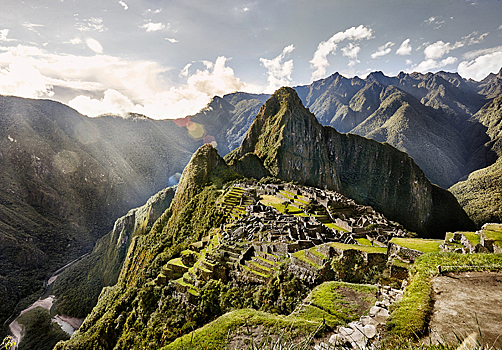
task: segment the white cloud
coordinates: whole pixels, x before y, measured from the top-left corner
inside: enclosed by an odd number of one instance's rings
[[[15,41],[15,39],[9,39],[7,38],[9,31],[9,29],[4,29],[0,30],[0,42],[4,42]]]
[[[84,114],[92,117],[107,113],[123,115],[128,112],[132,111],[135,107],[134,103],[127,97],[115,90],[109,89],[104,92],[104,96],[101,100],[95,99],[91,99],[90,97],[82,95],[76,97],[70,101],[68,105],[73,108]]]
[[[176,43],[180,41],[179,40],[172,38],[165,38],[165,40],[167,40],[172,43]]]
[[[479,32],[475,31],[473,32],[467,36],[462,37],[462,42],[468,45],[478,44],[484,41],[485,37],[489,35],[489,32],[479,35]]]
[[[431,60],[429,59],[435,60],[440,58],[449,53],[450,51],[458,48],[464,46],[464,43],[460,42],[456,42],[456,43],[452,45],[448,42],[449,43],[444,43],[444,42],[440,40],[435,43],[428,46],[424,49],[424,52],[426,60]]]
[[[186,84],[178,88],[172,87],[166,90],[161,87],[151,90],[149,79],[156,79],[151,76],[145,81],[130,82],[125,90],[107,89],[102,99],[94,99],[87,96],[81,95],[71,100],[69,104],[80,112],[92,117],[106,113],[122,114],[128,112],[132,112],[144,114],[150,117],[159,119],[184,117],[195,113],[207,105],[214,95],[222,95],[240,90],[245,87],[244,83],[234,76],[234,71],[226,66],[227,58],[219,56],[215,62],[204,62],[206,69],[197,71],[193,74],[188,73],[191,63],[184,68],[182,75],[187,77]],[[141,69],[138,69],[138,78],[142,76]],[[135,85],[139,87],[143,86],[143,89],[136,90]],[[128,74],[129,70],[123,74]]]
[[[264,58],[260,58],[261,64],[267,69],[268,73],[268,85],[264,92],[273,93],[277,89],[283,86],[290,85],[291,81],[291,76],[293,69],[293,59],[285,62],[282,61],[295,49],[294,45],[289,45],[283,49],[282,53],[275,58],[270,60]]]
[[[412,60],[408,59],[407,58],[405,62],[407,66],[408,65],[411,65],[413,63]]]
[[[399,55],[410,55],[412,50],[412,48],[410,44],[410,40],[409,38],[405,40],[404,40],[400,46],[396,51],[396,54]]]
[[[454,63],[458,60],[454,57],[449,57],[440,61],[432,59],[427,59],[423,61],[419,64],[411,68],[411,71],[415,71],[424,73],[429,71],[435,69],[441,68]]]
[[[342,32],[339,32],[335,34],[329,39],[318,44],[318,46],[313,58],[310,62],[312,69],[315,69],[312,76],[313,80],[322,78],[326,74],[326,70],[329,65],[327,58],[328,55],[332,53],[334,54],[337,48],[338,43],[345,40],[359,40],[372,38],[372,29],[366,27],[362,25],[356,27],[352,27]]]
[[[388,42],[384,45],[379,47],[377,51],[371,54],[371,57],[374,59],[379,57],[384,56],[391,52],[391,47],[395,45],[394,44],[393,42]]]
[[[75,38],[70,40],[66,42],[62,42],[64,43],[68,43],[74,45],[81,44],[82,42],[83,41],[79,38],[77,37]]]
[[[442,21],[433,16],[432,16],[423,22],[429,25],[434,25],[435,27],[433,28],[438,29],[446,22],[443,19]]]
[[[458,66],[457,71],[461,76],[467,79],[481,80],[491,73],[497,73],[501,69],[502,55],[502,47],[496,48],[499,49],[492,52],[480,55],[473,60],[460,62]]]
[[[360,63],[360,62],[357,58],[357,56],[360,51],[360,47],[351,43],[350,42],[347,46],[341,49],[342,53],[343,56],[348,57],[349,57],[349,60],[348,67],[354,67],[356,63]]]
[[[78,30],[83,32],[92,31],[104,32],[107,28],[104,26],[102,18],[92,17],[89,19],[84,19],[83,22],[79,22],[76,26]]]
[[[153,32],[161,30],[167,27],[165,25],[161,23],[156,23],[150,22],[145,24],[140,28],[146,29],[146,32]]]
[[[486,55],[494,53],[501,52],[502,50],[502,46],[498,46],[491,48],[478,50],[466,52],[463,56],[463,58],[467,60],[472,60],[480,56]]]
[[[120,0],[118,3],[124,7],[124,10],[128,10],[128,6],[124,1]]]
[[[90,38],[86,40],[86,42],[87,46],[92,50],[97,53],[102,53],[103,51],[103,49],[100,43],[96,40],[92,38]]]
[[[36,68],[32,66],[28,60],[18,57],[15,61],[11,62],[7,68],[3,69],[0,68],[0,93],[6,95],[12,95],[29,98],[33,98],[53,95],[52,86],[48,83],[46,79]]]

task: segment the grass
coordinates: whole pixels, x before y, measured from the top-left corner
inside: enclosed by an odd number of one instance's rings
[[[361,303],[373,305],[376,300],[376,296],[377,287],[370,285],[354,284],[345,282],[329,281],[315,287],[306,299],[304,304],[310,304],[301,310],[298,315],[309,320],[321,321],[324,317],[327,325],[333,327],[346,324],[357,319],[361,316],[360,305]],[[355,300],[348,300],[342,293],[342,289],[349,289],[356,292]],[[368,311],[364,309],[363,314]]]
[[[406,238],[399,238],[395,237],[391,239],[391,242],[405,248],[416,250],[426,253],[439,252],[440,250],[439,246],[443,243],[443,240],[431,239]]]
[[[345,244],[336,242],[331,242],[333,243],[327,243],[332,247],[344,250],[353,249],[363,251],[369,253],[385,253],[387,252],[387,248],[383,247],[369,246],[353,245],[349,244]]]
[[[438,272],[437,266],[457,266],[465,271],[496,270],[502,269],[502,254],[462,254],[439,252],[441,253],[430,253],[420,256],[410,268],[411,283],[406,289],[402,300],[394,305],[390,320],[387,324],[391,334],[401,337],[406,337],[410,338],[422,334],[426,326],[429,315],[431,311],[431,297],[432,293],[431,280]]]
[[[301,250],[299,251],[294,253],[291,255],[308,264],[309,264],[317,269],[321,269],[323,267],[312,261],[305,256],[305,250]]]
[[[345,229],[340,227],[333,223],[328,223],[324,225],[326,226],[326,227],[337,230],[343,232],[349,232]]]
[[[474,246],[480,243],[480,236],[473,232],[461,232],[466,239]]]
[[[312,333],[318,328],[319,323],[306,320],[299,317],[277,315],[250,309],[241,309],[224,314],[215,320],[196,330],[177,339],[168,345],[162,348],[162,350],[200,349],[214,350],[219,349],[226,349],[225,345],[229,342],[230,338],[240,332],[259,327],[263,327],[261,333],[268,333],[279,334],[283,330],[292,336]]]
[[[486,238],[493,240],[494,240],[494,244],[499,245],[497,246],[502,246],[502,225],[498,224],[491,224],[486,226],[488,227],[483,231],[486,236]]]
[[[184,265],[182,261],[181,262],[181,258],[176,258],[171,260],[166,264],[170,265],[174,265],[183,267],[188,269],[190,267],[185,265]]]
[[[366,246],[373,246],[372,242],[366,238],[356,238],[355,240],[360,244]]]

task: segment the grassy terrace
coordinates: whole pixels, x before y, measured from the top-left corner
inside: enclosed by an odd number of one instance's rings
[[[337,230],[343,232],[348,232],[347,230],[340,227],[333,223],[328,223],[324,225],[326,226],[326,227]]]
[[[471,245],[475,246],[475,245],[480,243],[480,236],[476,234],[473,232],[461,232],[459,233],[463,234],[470,243]]]
[[[495,244],[502,247],[502,225],[500,224],[491,224],[486,226],[488,227],[483,231],[488,239],[490,239],[494,240],[494,244]]]
[[[365,246],[346,244],[335,242],[331,242],[333,243],[328,243],[330,246],[344,250],[353,249],[363,251],[369,253],[385,253],[387,252],[387,248],[383,247],[371,246]]]
[[[440,253],[430,253],[420,256],[410,268],[411,283],[406,289],[402,300],[394,305],[390,321],[386,324],[392,334],[403,337],[412,338],[423,333],[425,329],[427,317],[431,311],[431,299],[432,291],[431,280],[438,272],[437,266],[454,266],[447,269],[449,270],[470,271],[493,270],[502,270],[502,254],[466,254],[446,253],[442,252]]]
[[[292,254],[292,255],[302,261],[313,266],[314,267],[318,269],[320,269],[323,267],[308,259],[305,255],[305,250],[301,250],[299,251]]]
[[[339,325],[345,325],[349,322],[357,319],[369,310],[365,307],[375,302],[376,287],[340,282],[326,282],[316,287],[306,299],[306,303],[298,307],[294,312],[287,316],[268,313],[251,309],[241,309],[226,313],[212,322],[196,330],[177,339],[172,343],[162,348],[163,350],[186,349],[230,349],[226,345],[236,334],[244,335],[250,330],[256,333],[250,336],[254,341],[259,342],[262,336],[265,337],[269,334],[281,335],[287,339],[298,337],[304,339],[314,332],[324,321],[328,327],[333,328]],[[254,347],[248,345],[238,348],[249,349],[272,349],[272,347],[259,347],[255,342]],[[280,349],[313,349],[313,343],[306,347],[280,347]],[[277,343],[274,349],[278,349],[281,344]]]
[[[406,238],[401,238],[393,237],[391,242],[405,248],[417,250],[425,253],[434,252],[439,252],[440,248],[439,247],[443,242],[443,240],[431,239]]]

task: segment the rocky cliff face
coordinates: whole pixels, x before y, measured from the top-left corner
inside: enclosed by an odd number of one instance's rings
[[[425,236],[444,235],[444,229],[465,228],[472,228],[473,224],[450,193],[431,184],[411,157],[389,145],[381,143],[352,134],[341,134],[332,128],[320,125],[314,115],[303,106],[295,91],[289,88],[281,88],[264,105],[245,137],[240,147],[225,157],[230,166],[252,152],[256,155],[271,174],[286,181],[293,181],[317,187],[325,187],[339,191],[362,204],[370,205],[388,217]]]

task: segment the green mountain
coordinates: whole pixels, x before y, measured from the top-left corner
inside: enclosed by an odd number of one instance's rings
[[[55,101],[21,99],[14,97],[0,96],[0,279],[4,287],[0,291],[0,318],[2,322],[10,316],[18,302],[30,295],[38,297],[43,290],[44,282],[52,272],[91,249],[97,240],[112,229],[115,218],[125,214],[130,208],[142,205],[152,195],[168,185],[170,176],[180,173],[194,152],[203,142],[189,138],[186,128],[180,128],[172,121],[155,121],[142,116],[131,115],[127,118],[107,116],[92,119],[81,115],[74,110]],[[27,299],[17,306],[21,308],[34,299]]]
[[[309,110],[305,108],[294,90],[290,88],[281,88],[263,106],[245,137],[241,146],[226,156],[226,160],[231,166],[236,163],[239,169],[251,168],[242,166],[243,157],[253,154],[259,158],[266,170],[272,175],[285,181],[292,181],[311,186],[336,190],[362,204],[371,206],[391,219],[399,222],[409,229],[415,231],[423,236],[441,236],[445,231],[473,227],[472,223],[451,194],[437,186],[431,184],[420,169],[408,155],[390,146],[352,134],[341,134],[330,127],[323,127]]]
[[[471,218],[479,225],[488,222],[498,222],[502,221],[502,210],[500,205],[502,198],[502,95],[499,96],[479,110],[469,121],[467,129],[469,129],[474,138],[480,139],[486,142],[472,158],[471,162],[479,162],[479,159],[483,159],[496,160],[493,164],[485,168],[472,172],[465,181],[461,181],[450,188],[450,190],[457,198],[459,202]]]
[[[147,231],[136,233],[130,244],[116,285],[104,288],[96,306],[70,340],[56,344],[55,350],[78,349],[182,348],[181,341],[190,341],[180,337],[202,327],[225,313],[224,322],[212,326],[213,331],[204,333],[204,344],[220,347],[236,326],[254,329],[257,322],[263,327],[317,326],[324,319],[329,328],[352,321],[351,315],[343,316],[322,312],[322,307],[310,293],[312,305],[296,308],[321,279],[342,278],[358,281],[371,277],[369,267],[376,276],[385,268],[387,261],[386,248],[339,243],[348,232],[330,230],[317,220],[330,221],[328,214],[315,213],[315,220],[302,210],[295,214],[284,209],[283,199],[290,198],[291,208],[309,207],[313,202],[307,198],[323,198],[330,188],[338,204],[329,201],[325,210],[342,210],[345,214],[368,213],[370,208],[359,206],[341,194],[351,195],[362,204],[378,204],[386,200],[389,220],[407,212],[407,225],[420,228],[422,233],[436,233],[429,221],[448,230],[472,228],[472,224],[450,193],[430,183],[410,157],[389,145],[355,135],[339,133],[331,127],[323,127],[303,105],[293,88],[281,88],[263,105],[239,148],[222,158],[213,146],[206,144],[197,150],[184,170],[174,198],[170,206]],[[388,222],[386,229],[395,233],[398,226],[370,209],[378,222]],[[255,181],[243,178],[250,173],[275,176]],[[264,208],[263,200],[268,200],[284,213]],[[296,181],[301,185],[282,184],[279,179]],[[332,292],[324,289],[323,298],[329,298]],[[326,189],[303,188],[302,184]],[[333,263],[326,265],[330,253]],[[315,233],[307,233],[316,225]],[[299,227],[295,234],[291,227]]]

